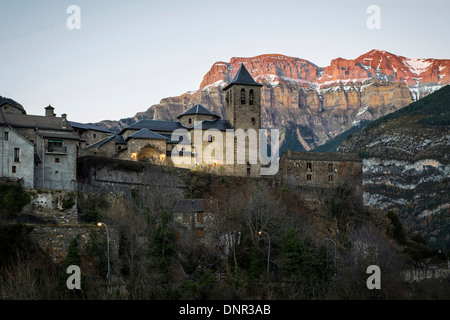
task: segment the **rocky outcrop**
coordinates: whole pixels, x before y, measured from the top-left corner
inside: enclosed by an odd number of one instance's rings
[[[450,135],[448,127],[448,122],[450,118],[450,108],[447,102],[450,98],[450,86],[446,86],[438,91],[420,100],[401,110],[383,117],[369,124],[361,131],[352,135],[338,147],[338,152],[358,152],[363,159],[363,197],[365,205],[384,210],[396,210],[410,231],[422,233],[431,243],[446,244],[450,243],[450,234],[448,228],[448,217],[450,210]]]
[[[205,75],[198,90],[188,92],[179,96],[162,99],[159,104],[151,106],[148,110],[137,114],[133,118],[123,119],[117,123],[106,121],[100,124],[113,129],[120,128],[140,119],[175,119],[180,114],[194,105],[200,103],[223,117],[225,101],[222,88],[231,81],[243,62],[255,81],[265,85],[262,89],[262,126],[266,128],[277,128],[283,131],[287,125],[309,127],[313,133],[306,150],[322,144],[362,120],[372,120],[403,107],[420,98],[425,96],[450,82],[448,71],[450,67],[450,60],[426,59],[410,59],[379,50],[373,50],[353,60],[339,58],[332,60],[329,66],[322,68],[307,60],[276,54],[264,55],[248,58],[233,58],[228,62],[216,62]],[[299,141],[305,137],[299,136]]]

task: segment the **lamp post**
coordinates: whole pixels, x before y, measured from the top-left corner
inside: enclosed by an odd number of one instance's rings
[[[264,231],[260,230],[258,233],[258,235],[262,235],[260,234],[265,233],[267,235],[268,239],[268,250],[267,267],[267,275],[269,275],[269,269],[270,253],[270,237],[268,233]]]
[[[97,224],[99,227],[104,226],[105,226],[107,234],[107,254],[108,268],[108,272],[107,279],[108,277],[108,282],[110,285],[110,265],[109,242],[109,231],[107,225],[101,222],[98,222]]]
[[[335,241],[329,238],[325,238],[325,240],[328,240],[333,242],[334,244],[335,249],[334,254],[334,261],[335,273],[335,277],[337,272],[336,261],[336,245]]]

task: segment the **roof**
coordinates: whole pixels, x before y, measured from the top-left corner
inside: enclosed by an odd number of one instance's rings
[[[74,131],[69,122],[66,127],[66,129],[62,128],[62,117],[57,117],[41,116],[21,114],[7,114],[3,113],[3,120],[0,118],[0,122],[3,121],[8,124],[14,127],[23,127],[43,129],[61,130],[68,131]]]
[[[175,213],[176,212],[194,212],[211,211],[213,208],[214,201],[209,199],[180,199],[182,200],[178,200],[174,208]]]
[[[74,128],[86,130],[90,130],[103,132],[107,132],[108,133],[112,131],[103,127],[96,125],[90,124],[86,124],[70,121],[69,120],[70,125]]]
[[[184,128],[184,127],[180,122],[176,121],[172,121],[154,120],[143,119],[123,129],[122,130],[119,134],[120,135],[127,130],[139,130],[143,128],[145,128],[152,131],[156,131],[171,132],[177,129]]]
[[[289,160],[301,160],[322,161],[352,161],[361,162],[362,160],[357,154],[353,153],[330,153],[308,152],[295,152],[293,151],[289,157],[288,152],[284,152],[282,156],[286,157]]]
[[[120,135],[115,135],[115,143],[118,144],[127,144],[124,138]]]
[[[205,115],[210,115],[219,118],[221,117],[213,113],[207,109],[203,106],[199,104],[198,104],[196,105],[185,112],[177,117],[178,118],[179,118],[186,115],[198,115],[196,114]]]
[[[181,133],[174,136],[173,137],[172,133],[162,133],[161,135],[166,137],[168,139],[167,142],[169,144],[178,144],[189,145],[191,144],[191,140],[190,136],[188,132],[184,133],[186,134]]]
[[[145,128],[143,128],[136,132],[134,133],[127,138],[127,140],[130,139],[153,139],[164,140],[168,140],[168,138],[164,136],[149,130]]]
[[[249,85],[260,86],[264,86],[261,84],[256,82],[245,67],[243,63],[242,63],[239,69],[231,83],[226,86],[223,90],[227,90],[230,87],[235,84]]]
[[[60,131],[56,132],[52,131],[39,130],[35,133],[38,135],[45,138],[54,138],[63,139],[78,140],[82,140],[77,135],[72,132],[68,131]]]
[[[113,135],[111,135],[104,139],[91,145],[86,148],[86,149],[97,148],[101,147],[102,146],[113,139],[114,138],[116,137]]]
[[[228,129],[233,129],[229,123],[225,120],[218,119],[216,120],[204,120],[199,122],[193,126],[193,129],[200,129],[205,130],[214,129],[222,131],[224,131]]]

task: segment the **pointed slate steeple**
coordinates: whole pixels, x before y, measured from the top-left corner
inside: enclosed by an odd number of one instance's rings
[[[223,90],[227,90],[230,87],[235,84],[247,85],[262,86],[262,84],[256,82],[245,67],[243,63],[242,63],[239,69],[231,83],[226,86]]]

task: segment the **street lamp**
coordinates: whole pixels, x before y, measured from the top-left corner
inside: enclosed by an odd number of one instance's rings
[[[107,234],[107,250],[108,268],[108,274],[107,277],[109,285],[110,283],[110,266],[109,243],[109,233],[107,225],[101,222],[99,222],[98,221],[97,226],[102,227],[100,226],[105,226]]]
[[[267,267],[267,275],[269,275],[269,269],[270,253],[270,237],[268,233],[264,231],[260,230],[259,232],[258,230],[258,235],[262,235],[260,234],[265,233],[267,235],[268,239],[268,250]]]
[[[335,241],[329,238],[325,238],[325,240],[328,240],[333,242],[334,244],[335,249],[334,254],[334,261],[335,273],[335,277],[337,272],[336,261],[336,245]]]

